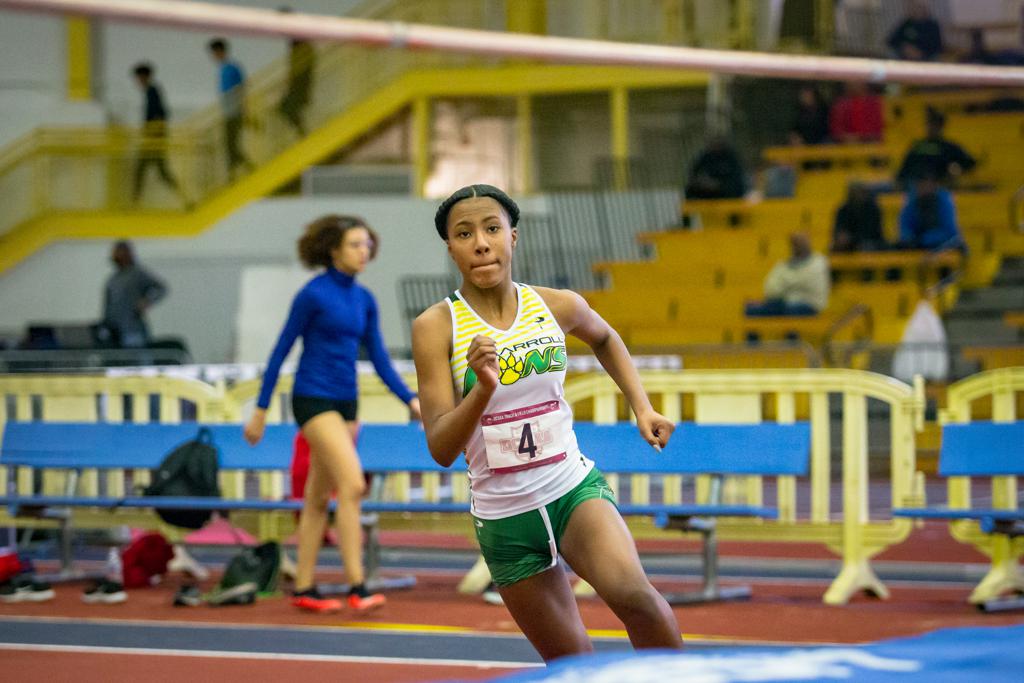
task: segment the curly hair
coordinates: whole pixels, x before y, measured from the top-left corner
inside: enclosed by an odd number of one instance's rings
[[[331,251],[337,248],[342,242],[346,233],[351,229],[360,228],[367,230],[371,240],[370,257],[371,261],[376,257],[379,247],[379,237],[362,218],[355,216],[330,214],[319,218],[308,224],[297,243],[298,255],[303,264],[308,268],[327,267],[332,264]]]
[[[520,212],[518,205],[502,190],[491,185],[483,184],[474,184],[460,189],[453,193],[441,203],[435,215],[435,227],[442,240],[448,240],[447,227],[447,218],[454,205],[463,200],[478,197],[489,197],[498,202],[509,215],[511,227],[516,227],[518,223]]]

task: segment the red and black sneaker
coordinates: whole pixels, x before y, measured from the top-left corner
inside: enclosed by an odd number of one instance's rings
[[[294,593],[292,600],[292,605],[303,610],[321,613],[330,613],[340,611],[344,606],[341,600],[323,597],[316,588],[312,588],[306,590]]]
[[[370,594],[362,583],[352,588],[348,596],[348,604],[350,608],[358,612],[367,612],[382,607],[387,601],[385,595],[378,593]]]

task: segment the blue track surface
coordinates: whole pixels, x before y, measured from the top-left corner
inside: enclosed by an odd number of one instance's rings
[[[602,654],[559,662],[544,670],[533,670],[496,679],[502,683],[650,683],[666,681],[703,681],[716,683],[770,681],[820,681],[853,680],[863,683],[961,683],[972,681],[991,683],[1020,683],[1024,678],[1024,626],[945,629],[921,636],[887,641],[865,646],[766,649],[762,648],[724,648],[711,653]]]

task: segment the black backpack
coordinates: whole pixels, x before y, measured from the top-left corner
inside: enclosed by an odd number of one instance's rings
[[[152,471],[151,484],[142,491],[144,496],[209,497],[221,498],[218,480],[218,451],[213,442],[212,432],[203,426],[195,439],[181,444],[168,454],[157,468]],[[155,508],[157,513],[168,524],[189,529],[199,529],[212,517],[213,509],[200,509],[192,510]]]

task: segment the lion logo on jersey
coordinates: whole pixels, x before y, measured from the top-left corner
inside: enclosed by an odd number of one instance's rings
[[[521,358],[517,358],[513,350],[525,346],[532,346],[537,342],[529,342],[525,344],[517,344],[510,348],[505,348],[498,357],[499,381],[501,385],[509,386],[531,375],[562,371],[567,367],[567,357],[564,345],[552,346],[543,349],[529,348]],[[477,381],[477,377],[472,368],[466,368],[463,385],[463,396],[467,395]],[[547,339],[560,344],[564,344],[564,339]]]
[[[524,367],[523,360],[517,360],[510,349],[505,349],[502,355],[498,356],[499,372],[499,380],[501,384],[506,385],[514,384],[522,375]]]

